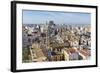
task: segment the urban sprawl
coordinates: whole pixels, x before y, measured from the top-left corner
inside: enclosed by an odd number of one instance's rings
[[[54,21],[50,21],[43,24],[23,24],[22,27],[22,47],[23,45],[22,54],[22,61],[23,63],[36,62],[40,62],[57,61],[65,61],[82,60],[89,60],[91,57],[91,29],[90,24],[82,25],[76,25],[76,26],[64,24],[55,24]]]

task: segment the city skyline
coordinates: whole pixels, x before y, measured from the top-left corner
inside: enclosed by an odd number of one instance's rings
[[[84,25],[91,24],[91,14],[90,13],[86,13],[72,12],[62,12],[48,11],[43,11],[29,10],[23,10],[23,24],[44,24],[49,21],[51,21],[51,20],[55,22],[55,24],[77,24],[80,25],[78,24],[83,25],[86,24]]]
[[[23,50],[22,53],[23,57],[22,61],[23,63],[36,62],[45,62],[50,61],[48,62],[55,61],[65,61],[82,60],[90,60],[91,58],[91,27],[85,26],[86,27],[82,26],[78,27],[77,25],[76,27],[61,25],[63,26],[58,27],[53,21],[49,21],[48,25],[43,25],[43,27],[40,23],[40,25],[36,24],[35,26],[35,24],[29,25],[22,25],[22,39],[23,43],[22,41],[23,48],[22,46]]]

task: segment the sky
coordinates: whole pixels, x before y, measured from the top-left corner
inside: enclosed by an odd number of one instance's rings
[[[76,12],[63,12],[49,11],[43,11],[29,10],[23,10],[23,24],[45,24],[47,22],[52,21],[50,20],[54,21],[55,24],[86,24],[84,25],[89,24],[91,23],[91,14],[89,13],[84,13],[80,12],[82,13]]]

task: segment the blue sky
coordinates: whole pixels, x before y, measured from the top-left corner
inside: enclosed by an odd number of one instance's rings
[[[61,12],[47,11],[42,11],[28,10],[23,10],[23,24],[38,24],[43,23],[43,24],[47,22],[45,21],[49,22],[47,21],[53,20],[55,24],[90,24],[91,22],[91,14],[89,13],[85,13],[71,12]]]

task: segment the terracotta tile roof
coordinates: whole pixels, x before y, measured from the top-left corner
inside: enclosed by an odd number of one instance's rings
[[[79,52],[85,56],[89,56],[89,53],[85,50],[80,50]]]
[[[69,48],[64,50],[68,53],[73,53],[77,51],[73,48]]]
[[[73,53],[77,51],[73,48],[71,48],[69,49],[70,53]]]

